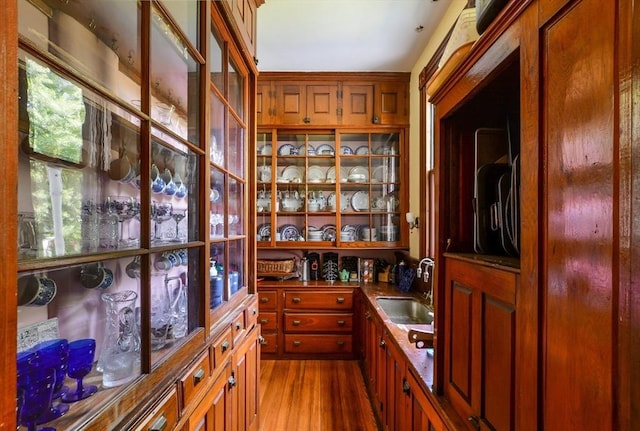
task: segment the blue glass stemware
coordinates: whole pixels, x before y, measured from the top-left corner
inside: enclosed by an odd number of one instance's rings
[[[75,402],[91,396],[97,392],[97,387],[94,385],[83,385],[83,378],[92,371],[95,354],[96,344],[94,339],[81,339],[69,343],[69,355],[67,373],[69,377],[76,379],[77,383],[77,387],[75,391],[66,393],[61,396],[62,402]]]
[[[37,368],[20,375],[19,387],[22,391],[23,397],[23,404],[20,413],[20,423],[26,426],[29,431],[37,431],[37,420],[46,414],[51,405],[56,378],[56,370],[53,368]],[[55,428],[50,427],[40,428],[40,431],[55,431]]]
[[[67,369],[69,351],[67,339],[60,338],[42,342],[30,349],[37,354],[34,364],[36,368],[54,368],[56,376],[52,400],[59,398],[63,394],[68,392],[69,388],[64,385]],[[47,412],[40,417],[37,421],[38,424],[46,423],[58,418],[67,413],[69,406],[58,403],[54,405],[52,402]]]

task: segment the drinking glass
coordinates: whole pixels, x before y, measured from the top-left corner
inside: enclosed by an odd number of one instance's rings
[[[151,216],[153,221],[155,222],[154,237],[152,238],[153,242],[160,242],[162,239],[161,228],[161,224],[166,221],[172,218],[172,205],[169,203],[159,202],[153,201],[151,208]]]
[[[186,217],[187,213],[187,208],[178,208],[180,209],[173,208],[171,215],[173,219],[176,223],[176,227],[175,238],[172,240],[175,242],[182,242],[186,240],[186,234],[180,235],[179,229],[179,225],[182,220]]]
[[[115,215],[119,224],[118,243],[118,248],[128,247],[130,244],[129,238],[125,239],[124,232],[124,222],[134,217],[136,213],[136,207],[137,209],[136,201],[133,197],[127,196],[108,196],[106,202],[107,211],[110,213]]]
[[[53,368],[36,368],[20,376],[19,387],[23,392],[23,404],[20,413],[20,423],[27,427],[28,431],[36,431],[38,419],[45,415],[50,407],[52,400],[56,378],[56,370]],[[40,428],[40,431],[55,431],[55,428],[50,427]]]
[[[93,367],[93,361],[95,356],[96,344],[95,339],[81,339],[69,343],[69,356],[67,373],[69,377],[76,379],[77,385],[75,392],[67,392],[60,397],[63,402],[74,402],[90,397],[98,391],[96,385],[83,385],[83,378],[90,373]]]

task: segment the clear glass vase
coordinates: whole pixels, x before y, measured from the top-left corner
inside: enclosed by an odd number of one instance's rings
[[[104,341],[100,358],[100,367],[103,373],[103,386],[108,387],[119,386],[132,380],[139,372],[140,339],[136,321],[135,306],[138,295],[132,290],[113,293],[105,293],[100,296],[105,303],[107,316]]]

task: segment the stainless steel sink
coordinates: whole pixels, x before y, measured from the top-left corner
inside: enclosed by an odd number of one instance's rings
[[[434,317],[433,310],[429,307],[423,304],[414,298],[400,297],[377,297],[376,300],[382,310],[393,323],[400,324],[432,324]]]

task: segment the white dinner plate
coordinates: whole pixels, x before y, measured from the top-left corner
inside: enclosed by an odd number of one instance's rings
[[[369,153],[369,149],[367,145],[361,145],[363,146],[359,146],[355,151],[355,154],[358,155],[368,155]]]
[[[307,171],[307,181],[310,182],[317,183],[324,182],[326,177],[326,175],[320,167],[316,166],[309,166],[309,167]]]
[[[354,211],[369,211],[369,196],[368,192],[364,191],[358,191],[353,194],[351,201],[351,205]]]
[[[298,150],[294,145],[290,144],[284,144],[278,148],[278,155],[284,156],[289,155],[297,155],[298,151]]]
[[[288,166],[283,170],[282,174],[282,178],[290,182],[303,181],[304,179],[304,172],[300,167],[296,166]]]
[[[316,155],[321,156],[333,156],[335,153],[333,147],[327,144],[322,144],[316,148]]]

